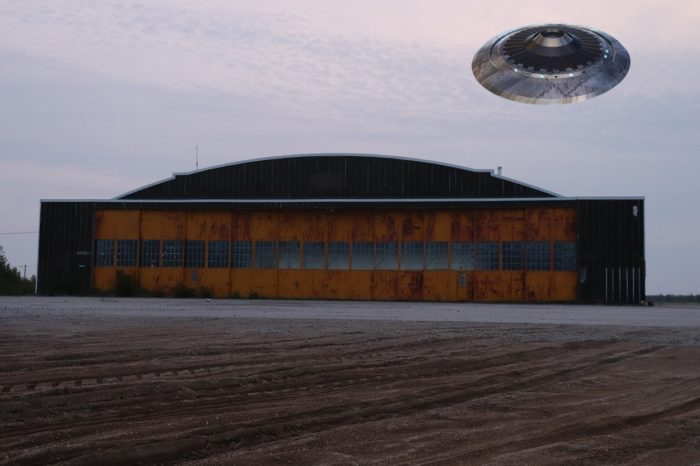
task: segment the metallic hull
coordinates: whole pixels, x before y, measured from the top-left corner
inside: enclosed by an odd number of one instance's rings
[[[476,54],[472,62],[472,71],[478,82],[492,93],[514,101],[533,104],[563,104],[584,101],[604,93],[613,88],[624,79],[630,68],[630,57],[627,51],[616,39],[602,32],[578,26],[548,24],[522,28],[497,36],[486,43]],[[591,56],[588,62],[582,61],[575,66],[554,68],[530,61],[520,56],[510,56],[506,51],[506,44],[513,41],[513,37],[518,34],[532,38],[526,33],[556,29],[586,36],[591,41],[598,41],[599,45],[595,45],[597,54]],[[529,53],[530,57],[540,58],[546,61],[546,56]]]

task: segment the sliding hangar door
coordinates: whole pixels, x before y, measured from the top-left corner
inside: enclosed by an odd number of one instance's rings
[[[575,210],[570,208],[530,208],[524,209],[337,210],[333,211],[301,210],[164,211],[156,210],[98,210],[96,214],[94,287],[101,290],[113,288],[117,271],[136,277],[143,290],[168,291],[182,285],[210,290],[215,296],[390,300],[569,301],[576,299],[576,237]]]

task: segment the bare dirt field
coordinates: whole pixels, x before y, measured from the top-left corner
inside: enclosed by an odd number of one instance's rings
[[[349,303],[244,301],[0,298],[0,464],[131,464],[135,463],[196,464],[629,464],[700,465],[700,308],[626,308],[571,306],[496,306],[389,303]]]

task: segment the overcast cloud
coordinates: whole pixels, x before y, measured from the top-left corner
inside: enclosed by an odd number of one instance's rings
[[[202,1],[170,0],[137,2],[64,0],[33,2],[0,0],[0,232],[37,231],[40,198],[109,198],[177,172],[194,169],[194,146],[199,145],[200,167],[272,155],[319,152],[363,152],[423,158],[477,168],[504,167],[504,175],[568,196],[646,196],[648,292],[700,293],[699,209],[698,156],[700,117],[699,2],[590,0],[582,11],[544,1]],[[542,22],[565,22],[598,28],[615,36],[629,49],[633,61],[629,76],[617,88],[589,102],[564,106],[531,106],[499,99],[481,88],[471,76],[470,62],[478,47],[491,37],[511,28]],[[12,264],[35,272],[37,235],[3,235],[0,240]]]

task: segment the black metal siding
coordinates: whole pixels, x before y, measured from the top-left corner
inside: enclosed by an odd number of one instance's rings
[[[476,171],[428,162],[376,156],[338,155],[317,155],[313,156],[293,156],[234,164],[182,175],[124,195],[121,199],[280,199],[309,198],[382,198],[473,197],[480,198],[503,197],[554,197],[551,193],[520,183],[498,177],[487,171]]]
[[[38,293],[44,295],[64,294],[68,295],[89,293],[91,286],[93,236],[95,207],[93,202],[82,202],[69,201],[65,202],[42,202],[41,207],[39,240]]]
[[[644,213],[644,201],[640,199],[623,200],[612,199],[608,200],[577,200],[579,286],[579,300],[583,302],[598,303],[637,304],[645,299]]]

